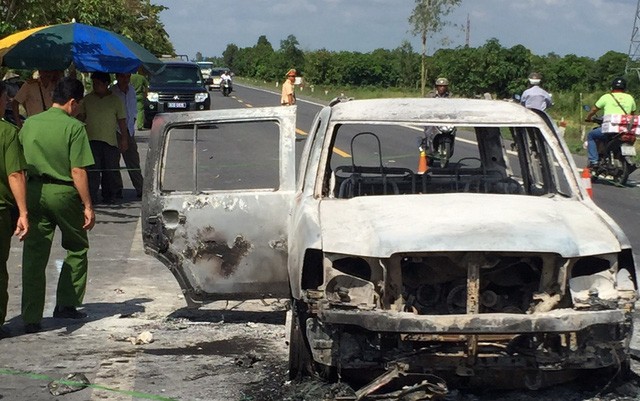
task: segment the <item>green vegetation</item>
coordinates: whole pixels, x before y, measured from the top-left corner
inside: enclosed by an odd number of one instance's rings
[[[150,0],[111,0],[107,1],[93,0],[22,0],[18,1],[0,1],[0,38],[16,32],[45,25],[71,22],[74,18],[76,22],[101,27],[122,34],[141,45],[154,54],[173,54],[174,50],[162,23],[160,22],[159,15],[167,7],[151,4]]]
[[[596,59],[571,55],[562,56],[552,53],[542,56],[532,54],[530,50],[521,45],[505,48],[494,38],[477,48],[463,47],[452,49],[440,49],[426,59],[426,69],[429,73],[428,82],[433,82],[437,76],[445,76],[450,80],[453,96],[479,98],[488,93],[495,99],[511,99],[527,88],[527,77],[532,70],[543,74],[542,86],[553,94],[554,106],[547,111],[559,124],[562,120],[566,125],[565,138],[572,152],[584,153],[582,132],[591,130],[593,124],[583,122],[584,116],[583,105],[593,105],[598,98],[607,91],[613,78],[623,76],[628,58],[626,54],[611,51]],[[291,67],[302,73],[304,84],[298,93],[302,96],[310,96],[321,101],[327,101],[342,94],[356,98],[393,97],[421,97],[421,55],[415,52],[407,41],[394,50],[377,49],[369,53],[321,50],[292,52],[297,48],[297,40],[292,35],[281,43],[281,48],[275,51],[265,36],[261,36],[256,46],[242,49],[230,44],[223,54],[224,64],[238,75],[273,88],[284,80],[284,73]],[[637,75],[626,76],[629,83],[629,92],[640,100],[640,85]]]

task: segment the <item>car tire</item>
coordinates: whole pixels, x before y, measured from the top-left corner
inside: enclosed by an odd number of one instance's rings
[[[153,119],[153,117],[149,117],[146,113],[144,116],[143,127],[147,129],[151,128]]]

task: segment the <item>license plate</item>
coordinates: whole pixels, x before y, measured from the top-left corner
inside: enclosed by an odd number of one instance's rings
[[[634,146],[629,144],[622,144],[621,147],[621,154],[624,156],[636,156],[636,150]]]
[[[187,106],[185,102],[169,102],[168,105],[169,108],[186,108]]]

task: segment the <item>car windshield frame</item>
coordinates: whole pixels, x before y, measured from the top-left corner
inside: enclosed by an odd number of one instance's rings
[[[199,67],[196,65],[166,65],[164,69],[159,73],[151,76],[150,81],[150,85],[169,85],[182,86],[186,84],[189,85],[202,85],[202,79]],[[192,73],[188,73],[189,70]]]

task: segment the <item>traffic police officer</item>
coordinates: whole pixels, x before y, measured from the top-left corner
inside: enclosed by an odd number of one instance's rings
[[[74,78],[65,78],[56,85],[53,95],[53,107],[26,120],[19,134],[28,166],[27,205],[30,211],[29,219],[32,229],[24,244],[23,253],[23,271],[22,314],[26,332],[31,333],[39,331],[44,308],[46,288],[46,269],[56,226],[61,230],[63,248],[67,251],[58,282],[53,318],[67,318],[78,319],[86,317],[85,313],[75,309],[82,304],[86,288],[89,246],[87,232],[95,225],[95,216],[89,192],[86,167],[94,164],[84,123],[72,117],[77,114],[84,91],[82,83]]]
[[[8,279],[7,262],[9,255],[12,233],[23,240],[28,230],[28,223],[26,203],[26,184],[24,172],[26,165],[18,138],[18,128],[3,120],[0,120],[0,338],[6,337],[9,333],[2,326],[5,320],[8,301]],[[4,110],[8,101],[6,85],[0,81],[0,110]],[[17,206],[19,214],[16,221],[11,212]]]

